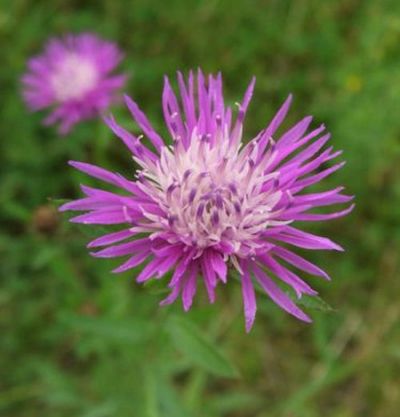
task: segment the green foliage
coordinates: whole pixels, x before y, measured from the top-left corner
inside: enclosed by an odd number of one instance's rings
[[[216,346],[201,333],[192,322],[183,317],[173,316],[169,322],[169,330],[171,338],[177,349],[183,352],[194,364],[198,365],[213,374],[223,377],[234,377],[238,376],[237,372],[232,364],[221,353]]]
[[[318,310],[322,312],[332,312],[333,308],[325,301],[320,297],[318,296],[306,296],[308,295],[304,296],[300,299],[295,298],[295,301],[298,305],[306,307],[307,309]]]
[[[400,406],[399,382],[400,360],[399,254],[400,242],[400,45],[400,2],[393,0],[253,0],[249,1],[113,0],[0,0],[0,87],[2,103],[0,107],[0,280],[0,415],[10,417],[242,417],[347,417],[362,416],[397,417]],[[162,75],[201,66],[205,71],[223,71],[226,97],[232,103],[239,99],[253,73],[258,79],[244,134],[247,139],[261,129],[290,91],[296,97],[286,127],[307,113],[315,115],[315,125],[324,122],[332,133],[332,145],[343,150],[347,166],[325,182],[324,190],[341,182],[356,196],[356,210],[347,218],[323,224],[303,225],[310,231],[329,236],[345,247],[346,253],[308,253],[304,256],[329,271],[332,283],[306,276],[323,297],[297,300],[315,321],[310,325],[302,324],[282,312],[265,295],[257,293],[258,309],[255,326],[249,335],[244,332],[240,287],[234,279],[219,289],[217,302],[210,307],[201,288],[192,311],[185,314],[179,304],[159,309],[158,303],[165,294],[165,279],[142,288],[133,282],[137,271],[113,276],[114,261],[92,259],[85,248],[94,228],[71,225],[54,210],[60,199],[71,199],[79,195],[78,183],[97,184],[65,163],[71,159],[92,162],[131,176],[135,167],[125,149],[99,119],[80,124],[66,139],[59,139],[54,129],[40,125],[45,113],[29,114],[21,101],[19,80],[28,58],[39,52],[48,37],[71,31],[94,31],[119,43],[127,56],[122,68],[130,74],[127,90],[140,104],[163,135],[161,104]],[[137,130],[123,106],[112,108],[117,120],[129,128]]]

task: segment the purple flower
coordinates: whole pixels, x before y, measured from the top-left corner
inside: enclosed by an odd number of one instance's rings
[[[74,218],[73,222],[88,224],[123,225],[123,229],[98,238],[89,243],[88,248],[107,247],[91,254],[96,257],[129,257],[113,272],[122,272],[146,263],[137,277],[138,282],[161,278],[169,271],[174,271],[168,285],[171,291],[161,305],[172,303],[180,295],[185,311],[191,307],[198,283],[204,283],[210,302],[214,302],[217,283],[227,283],[229,268],[235,269],[241,278],[246,330],[252,327],[256,312],[254,280],[280,308],[305,321],[311,320],[275,282],[279,280],[291,287],[299,298],[302,294],[315,295],[316,291],[287,266],[289,265],[309,274],[328,279],[326,272],[290,250],[290,246],[315,250],[343,250],[328,238],[304,232],[295,227],[295,221],[317,221],[338,218],[350,212],[353,206],[328,214],[309,213],[313,208],[349,202],[353,197],[342,194],[343,186],[322,192],[301,193],[308,187],[319,182],[343,166],[343,162],[328,167],[327,162],[341,154],[330,147],[322,150],[331,135],[323,133],[324,125],[306,134],[312,118],[307,116],[278,138],[275,134],[285,117],[291,102],[290,96],[267,127],[245,145],[241,142],[243,120],[252,95],[255,79],[251,81],[234,119],[232,109],[224,105],[221,75],[208,77],[208,84],[200,70],[196,81],[191,72],[187,84],[179,72],[180,103],[174,94],[166,77],[162,100],[165,121],[174,143],[168,147],[135,102],[125,96],[127,106],[149,142],[145,147],[144,141],[125,130],[110,117],[105,119],[106,123],[125,144],[140,168],[134,180],[87,163],[71,162],[72,167],[122,190],[124,195],[85,186],[81,188],[86,197],[63,205],[60,210],[88,211]]]
[[[105,41],[90,33],[76,35],[68,35],[62,39],[51,39],[46,46],[43,54],[32,58],[28,62],[28,72],[22,77],[23,97],[28,107],[34,112],[51,106],[53,110],[43,123],[50,125],[59,122],[59,133],[64,134],[68,133],[73,125],[84,119],[92,118],[107,108],[114,99],[116,91],[122,87],[126,77],[122,75],[111,75],[111,73],[121,61],[122,55],[117,46],[111,42]]]

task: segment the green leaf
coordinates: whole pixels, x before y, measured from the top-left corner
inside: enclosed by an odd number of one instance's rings
[[[237,413],[240,411],[246,411],[248,414],[251,410],[255,413],[257,409],[261,407],[263,402],[261,395],[257,395],[253,393],[247,393],[239,391],[234,391],[232,390],[226,393],[221,393],[214,399],[209,402],[210,409],[214,411],[216,415],[229,415],[233,413]]]
[[[119,341],[131,344],[140,343],[148,338],[153,330],[154,326],[146,320],[137,317],[133,319],[127,318],[125,320],[119,319],[115,319],[104,317],[89,317],[73,314],[65,314],[61,316],[61,322],[65,328],[76,332],[80,332],[86,336],[91,338],[98,337],[103,340],[108,340]]]
[[[165,381],[163,377],[159,377],[157,380],[157,389],[161,407],[163,411],[161,415],[164,417],[193,417],[182,403],[182,396],[178,395],[176,391],[169,381]]]
[[[96,406],[91,405],[87,412],[86,412],[81,416],[84,417],[108,417],[112,415],[116,415],[118,410],[117,409],[117,405],[113,402],[108,400],[106,401],[101,403],[98,405],[94,405]]]
[[[304,295],[299,299],[291,294],[289,294],[298,306],[299,305],[306,307],[306,308],[325,312],[333,312],[336,310],[321,298],[322,297],[316,296],[310,296]]]
[[[70,199],[56,198],[49,197],[48,199],[49,203],[53,205],[56,208],[58,208],[64,204],[68,203],[73,200]]]
[[[159,408],[158,404],[156,379],[152,369],[148,366],[145,370],[144,387],[144,413],[145,417],[160,417]]]
[[[216,375],[220,376],[233,378],[238,376],[238,372],[228,359],[221,353],[215,344],[205,337],[201,331],[193,322],[186,318],[176,316],[172,316],[168,323],[168,330],[172,340],[175,345],[189,360]]]

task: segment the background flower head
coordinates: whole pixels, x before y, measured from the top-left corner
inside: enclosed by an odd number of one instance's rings
[[[27,73],[22,77],[23,91],[23,97],[28,107],[33,111],[40,110],[48,107],[52,108],[50,115],[44,120],[45,124],[59,123],[59,133],[64,134],[68,133],[73,125],[84,119],[92,118],[107,108],[115,98],[116,93],[124,84],[126,76],[122,75],[111,75],[122,59],[121,51],[114,43],[103,40],[94,34],[85,33],[77,35],[68,35],[61,39],[51,39],[47,44],[43,53],[29,60]]]
[[[176,97],[166,77],[162,100],[165,121],[173,141],[168,147],[135,102],[126,96],[126,103],[133,117],[149,141],[149,146],[117,124],[111,116],[105,122],[125,144],[140,167],[134,180],[82,162],[71,162],[72,166],[123,191],[124,195],[84,186],[85,198],[65,204],[60,210],[81,210],[89,212],[76,217],[71,221],[88,224],[121,224],[124,228],[88,243],[90,248],[107,247],[92,254],[98,257],[129,256],[128,260],[118,267],[115,272],[125,271],[143,263],[144,267],[137,277],[138,283],[154,278],[162,278],[168,271],[174,270],[169,282],[170,294],[161,304],[169,304],[181,296],[184,309],[190,309],[199,282],[204,283],[210,302],[214,302],[217,283],[227,283],[229,269],[236,270],[241,279],[246,329],[251,330],[256,311],[254,281],[284,310],[304,321],[311,320],[277,284],[278,280],[291,287],[299,298],[302,294],[315,295],[315,291],[292,270],[289,265],[309,274],[329,278],[323,270],[293,252],[291,246],[315,250],[343,250],[327,238],[304,232],[296,227],[295,222],[327,220],[343,216],[352,210],[353,206],[327,214],[309,213],[313,208],[349,202],[353,197],[342,194],[343,187],[316,193],[303,193],[306,189],[339,169],[343,162],[328,166],[328,162],[341,154],[330,147],[323,149],[330,137],[321,126],[307,133],[312,117],[306,117],[278,138],[274,135],[285,118],[291,101],[289,97],[266,128],[246,144],[242,142],[243,121],[252,96],[255,80],[251,82],[234,118],[234,110],[224,104],[221,75],[204,77],[200,70],[195,78],[191,72],[187,81],[178,73],[180,101]]]

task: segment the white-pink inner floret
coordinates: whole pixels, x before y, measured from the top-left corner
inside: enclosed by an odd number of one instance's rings
[[[62,102],[69,101],[67,100],[81,99],[96,86],[98,79],[98,72],[94,64],[91,60],[82,57],[75,53],[69,53],[64,58],[56,67],[51,78],[51,84],[57,101]]]
[[[273,220],[277,213],[273,211],[283,193],[272,186],[266,191],[261,190],[265,183],[279,177],[279,173],[275,172],[265,175],[266,168],[271,164],[274,158],[274,152],[270,151],[256,164],[258,148],[256,142],[241,148],[240,142],[233,143],[227,132],[221,129],[214,139],[216,145],[212,145],[209,136],[198,137],[195,129],[189,147],[185,150],[180,142],[175,142],[172,152],[168,147],[161,148],[161,156],[156,165],[134,158],[143,168],[140,186],[157,200],[159,204],[168,214],[168,220],[144,214],[151,222],[153,230],[169,228],[187,245],[197,247],[200,251],[224,241],[233,246],[234,253],[240,255],[243,250],[253,252],[260,245],[256,242],[259,234],[269,226],[286,223]],[[241,246],[246,243],[246,249]]]

